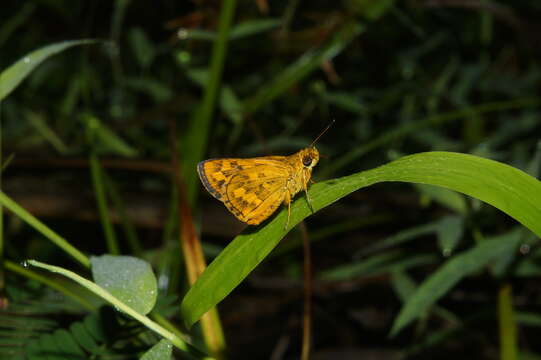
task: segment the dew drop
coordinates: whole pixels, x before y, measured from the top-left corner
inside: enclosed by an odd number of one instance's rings
[[[27,268],[29,268],[29,263],[25,260],[20,263],[22,267]]]
[[[32,60],[28,57],[25,57],[23,60],[24,63],[29,64],[31,61]]]

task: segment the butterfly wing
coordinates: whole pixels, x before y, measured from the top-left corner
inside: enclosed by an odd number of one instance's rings
[[[201,162],[198,166],[198,172],[201,180],[206,189],[215,197],[223,202],[228,209],[240,220],[249,224],[257,225],[267,218],[279,207],[285,196],[287,181],[290,175],[290,168],[282,161],[283,157],[272,157],[245,159],[212,159]]]

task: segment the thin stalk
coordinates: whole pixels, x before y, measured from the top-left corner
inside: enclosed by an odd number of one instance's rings
[[[87,256],[74,247],[67,241],[23,208],[1,191],[0,192],[0,204],[2,205],[36,230],[42,235],[47,238],[71,256],[81,264],[87,268],[90,268],[90,261]]]
[[[499,325],[500,347],[500,360],[519,360],[517,341],[517,326],[512,301],[512,287],[510,283],[505,283],[500,288],[498,294],[498,313]]]
[[[100,164],[97,156],[93,150],[89,158],[89,160],[92,180],[101,224],[103,229],[108,251],[111,254],[118,255],[120,252],[115,232],[111,222],[106,197],[105,190],[104,177],[102,172],[102,168]]]
[[[189,128],[186,134],[184,145],[186,145],[184,164],[184,173],[189,204],[193,204],[197,195],[196,176],[195,168],[198,162],[202,160],[207,147],[211,121],[216,104],[217,97],[221,82],[227,48],[230,29],[233,18],[236,5],[236,0],[223,0],[222,4],[218,26],[218,35],[213,45],[208,81],[202,102],[191,118],[189,124]]]
[[[310,358],[311,342],[311,310],[312,282],[311,259],[311,251],[310,242],[306,225],[303,220],[299,225],[303,242],[303,253],[304,257],[303,270],[303,280],[304,285],[303,292],[303,302],[304,306],[303,315],[303,324],[302,347],[301,360],[307,360]]]

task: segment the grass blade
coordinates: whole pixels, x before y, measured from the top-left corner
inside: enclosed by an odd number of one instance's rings
[[[42,235],[50,240],[85,267],[90,268],[90,262],[89,258],[73,246],[67,241],[19,205],[4,193],[0,190],[0,204],[38,231]]]
[[[99,42],[98,40],[85,39],[87,40],[81,40],[67,41],[53,44],[43,47],[28,54],[0,73],[0,100],[2,100],[14,90],[37,66],[50,57],[71,47],[81,45],[91,44]]]
[[[445,152],[430,152],[407,156],[380,167],[348,176],[312,185],[309,191],[315,211],[327,206],[356,190],[379,182],[396,181],[431,184],[451,189],[479,199],[501,210],[521,223],[536,234],[541,237],[541,182],[524,172],[505,164],[491,160],[465,154]],[[187,324],[191,325],[199,319],[202,314],[222,300],[228,294],[264,259],[285,235],[284,225],[287,217],[287,211],[283,208],[277,215],[260,227],[250,227],[243,233],[235,238],[211,264],[189,291],[181,305],[181,312]],[[290,229],[312,213],[304,197],[298,197],[291,207]]]

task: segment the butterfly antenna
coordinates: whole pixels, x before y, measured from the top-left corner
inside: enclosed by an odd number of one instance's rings
[[[313,147],[315,144],[323,134],[325,134],[330,127],[334,124],[335,120],[336,119],[332,119],[332,120],[327,126],[316,138],[311,144],[309,147]]]

